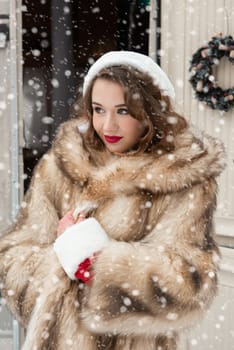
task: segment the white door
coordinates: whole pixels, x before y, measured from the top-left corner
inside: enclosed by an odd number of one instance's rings
[[[1,133],[0,142],[0,233],[11,223],[17,212],[21,194],[22,164],[21,156],[22,152],[22,144],[21,140],[22,130],[21,126],[22,84],[21,36],[21,13],[20,15],[21,4],[21,0],[0,0],[0,99],[0,129]],[[5,306],[4,299],[0,297],[0,349],[11,350],[20,350],[21,332],[18,323],[11,315]]]
[[[187,349],[192,350],[230,350],[234,349],[234,329],[233,325],[234,317],[234,215],[234,149],[233,145],[234,137],[234,109],[224,114],[210,108],[195,99],[193,90],[189,82],[190,75],[189,70],[190,62],[193,53],[210,40],[216,34],[223,32],[223,36],[230,35],[234,36],[234,0],[151,0],[151,13],[150,44],[150,54],[154,59],[156,55],[156,34],[161,33],[160,49],[157,53],[160,57],[160,64],[170,78],[175,88],[176,94],[176,102],[178,109],[193,123],[210,134],[219,138],[225,143],[227,155],[227,166],[219,180],[219,189],[216,216],[216,225],[217,239],[221,247],[222,259],[219,283],[219,293],[209,312],[197,328],[189,333]],[[233,86],[234,76],[233,66],[224,58],[214,73],[220,85],[226,89]],[[155,10],[160,6],[160,11]],[[160,18],[156,20],[160,12]]]

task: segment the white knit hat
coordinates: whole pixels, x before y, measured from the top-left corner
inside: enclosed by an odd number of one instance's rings
[[[87,74],[84,79],[83,90],[84,95],[88,87],[91,82],[103,68],[106,68],[112,66],[117,66],[121,65],[130,66],[135,68],[140,71],[149,75],[153,80],[155,84],[161,89],[163,94],[168,96],[173,99],[175,98],[175,94],[174,87],[165,73],[159,66],[158,64],[153,61],[150,57],[142,54],[130,51],[113,51],[106,53],[97,60],[90,68]]]

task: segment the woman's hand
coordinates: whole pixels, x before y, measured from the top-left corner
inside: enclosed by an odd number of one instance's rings
[[[74,274],[75,278],[81,280],[85,283],[89,283],[91,279],[91,274],[92,264],[96,259],[99,252],[95,252],[90,256],[88,257],[79,264],[78,263],[77,269]],[[86,214],[84,213],[79,213],[78,215],[74,215],[74,210],[70,210],[59,222],[59,224],[57,230],[57,237],[58,237],[63,233],[70,227],[87,219]],[[77,227],[77,235],[79,235],[79,231]]]
[[[90,269],[97,256],[97,252],[100,252],[109,242],[109,237],[98,221],[94,217],[88,218],[82,217],[78,218],[83,222],[72,224],[74,221],[69,212],[67,215],[67,219],[62,221],[63,224],[62,228],[68,225],[64,233],[57,237],[54,243],[53,248],[62,266],[70,279],[75,280],[79,279],[86,283],[91,279]]]
[[[75,219],[73,215],[73,210],[72,210],[68,212],[59,222],[57,230],[57,237],[61,235],[67,228],[75,224],[85,220],[86,219],[86,215],[82,213],[78,214],[77,218]]]

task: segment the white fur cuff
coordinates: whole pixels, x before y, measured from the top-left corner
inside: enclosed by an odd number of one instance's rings
[[[77,270],[79,264],[87,258],[91,257],[95,252],[99,251],[108,243],[109,239],[106,233],[99,223],[95,218],[89,218],[81,222],[73,225],[65,230],[64,233],[57,238],[54,244],[54,249],[61,264],[70,279],[74,280],[76,279],[75,274]]]

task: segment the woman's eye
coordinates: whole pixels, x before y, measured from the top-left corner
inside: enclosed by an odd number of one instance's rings
[[[100,114],[104,113],[104,110],[100,107],[94,107],[94,112],[98,114]]]
[[[126,108],[119,108],[117,111],[118,114],[124,115],[128,115],[129,113],[128,109]]]

